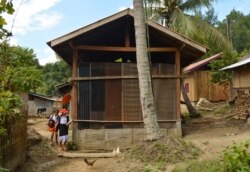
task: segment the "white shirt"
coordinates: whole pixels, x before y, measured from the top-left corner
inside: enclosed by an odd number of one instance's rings
[[[66,125],[68,123],[67,118],[67,116],[61,116],[60,119],[60,124],[65,124]]]

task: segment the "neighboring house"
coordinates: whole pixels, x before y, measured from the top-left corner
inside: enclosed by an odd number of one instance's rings
[[[48,44],[60,57],[70,65],[72,70],[71,85],[71,103],[70,113],[73,120],[73,141],[78,145],[80,149],[112,149],[118,146],[122,148],[125,148],[136,142],[144,139],[144,132],[140,101],[137,69],[136,62],[136,49],[133,11],[128,9],[108,17],[74,31],[48,42]],[[193,62],[206,53],[207,48],[185,37],[148,19],[147,24],[150,38],[149,43],[149,50],[151,53],[153,89],[158,122],[161,129],[164,134],[171,132],[181,136],[180,99],[180,88],[181,68]]]
[[[211,78],[210,67],[207,65],[213,60],[215,60],[221,57],[221,52],[210,57],[191,64],[189,65],[183,69],[184,79],[184,84],[185,90],[191,102],[195,102],[199,101],[200,98],[205,98],[208,100],[213,102],[229,100],[228,99],[230,96],[230,87],[228,84],[225,88],[223,85],[215,84],[211,82]]]
[[[61,110],[60,109],[62,108],[62,104],[61,99],[62,101],[62,96],[60,95],[52,95],[54,96],[49,96],[49,98],[53,100],[53,108]]]
[[[246,56],[243,59],[238,62],[228,66],[222,69],[223,70],[229,70],[233,71],[233,77],[232,88],[234,89],[234,93],[238,94],[243,95],[245,94],[250,95],[250,54]]]
[[[52,114],[53,110],[53,108],[57,108],[60,109],[61,107],[60,103],[60,99],[46,97],[46,96],[41,95],[33,93],[23,93],[21,96],[24,102],[24,111],[26,111],[29,117],[30,116],[44,116],[44,117],[49,115]]]
[[[57,89],[60,95],[61,94],[63,96],[68,93],[70,93],[71,87],[70,83],[68,82],[64,82],[66,83],[62,83],[56,86]]]

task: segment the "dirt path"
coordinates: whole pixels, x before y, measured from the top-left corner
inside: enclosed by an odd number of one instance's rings
[[[94,165],[94,167],[90,167],[85,164],[82,158],[70,159],[61,158],[57,156],[60,151],[56,146],[49,146],[49,140],[50,134],[47,130],[46,119],[29,119],[30,126],[28,127],[33,128],[37,131],[43,136],[43,140],[41,144],[34,147],[32,146],[30,152],[29,150],[30,157],[24,167],[21,172],[25,172],[25,168],[32,172],[32,169],[37,172],[38,171],[59,172],[63,171],[64,172],[97,172],[114,171],[114,167],[118,165],[114,163],[118,160],[116,158],[98,159]],[[233,143],[233,141],[238,142],[242,142],[250,139],[250,130],[245,127],[244,122],[235,123],[227,122],[223,122],[225,123],[202,126],[191,126],[192,129],[189,130],[187,135],[182,138],[185,140],[193,143],[203,151],[201,159],[218,157],[221,155],[221,151],[227,146]],[[128,170],[117,167],[117,171],[122,172]],[[43,154],[40,157],[39,154]],[[31,164],[35,162],[35,165]],[[47,153],[43,153],[47,151]]]
[[[241,123],[229,126],[227,125],[222,125],[214,127],[212,126],[202,130],[198,130],[184,137],[184,140],[188,141],[193,143],[203,151],[201,158],[201,159],[218,157],[222,155],[221,154],[222,150],[226,148],[227,146],[231,145],[235,142],[236,143],[244,142],[248,140],[250,140],[250,130],[245,126],[244,122],[241,122]]]

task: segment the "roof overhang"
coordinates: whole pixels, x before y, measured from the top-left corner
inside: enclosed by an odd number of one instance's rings
[[[221,57],[222,53],[221,51],[220,53],[218,53],[212,56],[205,59],[199,61],[195,63],[193,63],[184,68],[183,71],[184,73],[188,73],[198,69],[203,66],[207,65],[208,64],[212,61],[217,59]]]
[[[250,58],[246,58],[248,59],[243,60],[228,66],[221,69],[219,70],[232,70],[239,67],[244,66],[250,63]]]
[[[134,56],[135,52],[135,40],[133,18],[133,10],[127,9],[98,21],[57,38],[52,40],[47,43],[57,54],[69,64],[72,64],[72,54],[74,46],[78,46],[78,47],[82,45],[91,47],[92,46],[98,47],[107,46],[112,48],[108,51],[109,50],[104,51],[101,49],[95,52],[91,49],[85,50],[81,50],[79,56],[81,58],[91,57],[93,59],[97,58],[101,59],[105,56],[109,56],[110,58],[114,58],[120,56]],[[150,20],[146,23],[148,24],[150,37],[150,44],[151,48],[157,47],[160,48],[168,47],[169,48],[176,48],[181,51],[181,58],[184,58],[183,65],[189,64],[206,53],[208,49],[204,46],[187,38],[186,37],[171,30],[161,25]],[[128,49],[123,49],[126,44],[124,40],[123,33],[125,36],[125,32],[129,32],[130,36],[130,44]],[[175,53],[176,49],[169,50],[165,50],[171,57],[171,53]],[[153,52],[161,57],[159,58],[166,57],[166,54],[163,55],[158,52]],[[87,61],[90,59],[86,59],[83,61]]]

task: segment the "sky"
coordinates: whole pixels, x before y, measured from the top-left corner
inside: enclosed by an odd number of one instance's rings
[[[23,47],[32,48],[37,56],[40,64],[43,65],[47,63],[54,62],[57,60],[54,52],[46,43],[54,39],[99,20],[127,8],[132,8],[132,0],[13,0],[15,11],[14,15],[6,16],[8,24],[7,28],[12,31],[13,35],[10,39],[10,43],[14,45],[19,45]],[[213,5],[220,21],[224,19],[230,12],[233,9],[240,11],[246,14],[250,13],[250,0],[217,0],[217,2]]]

